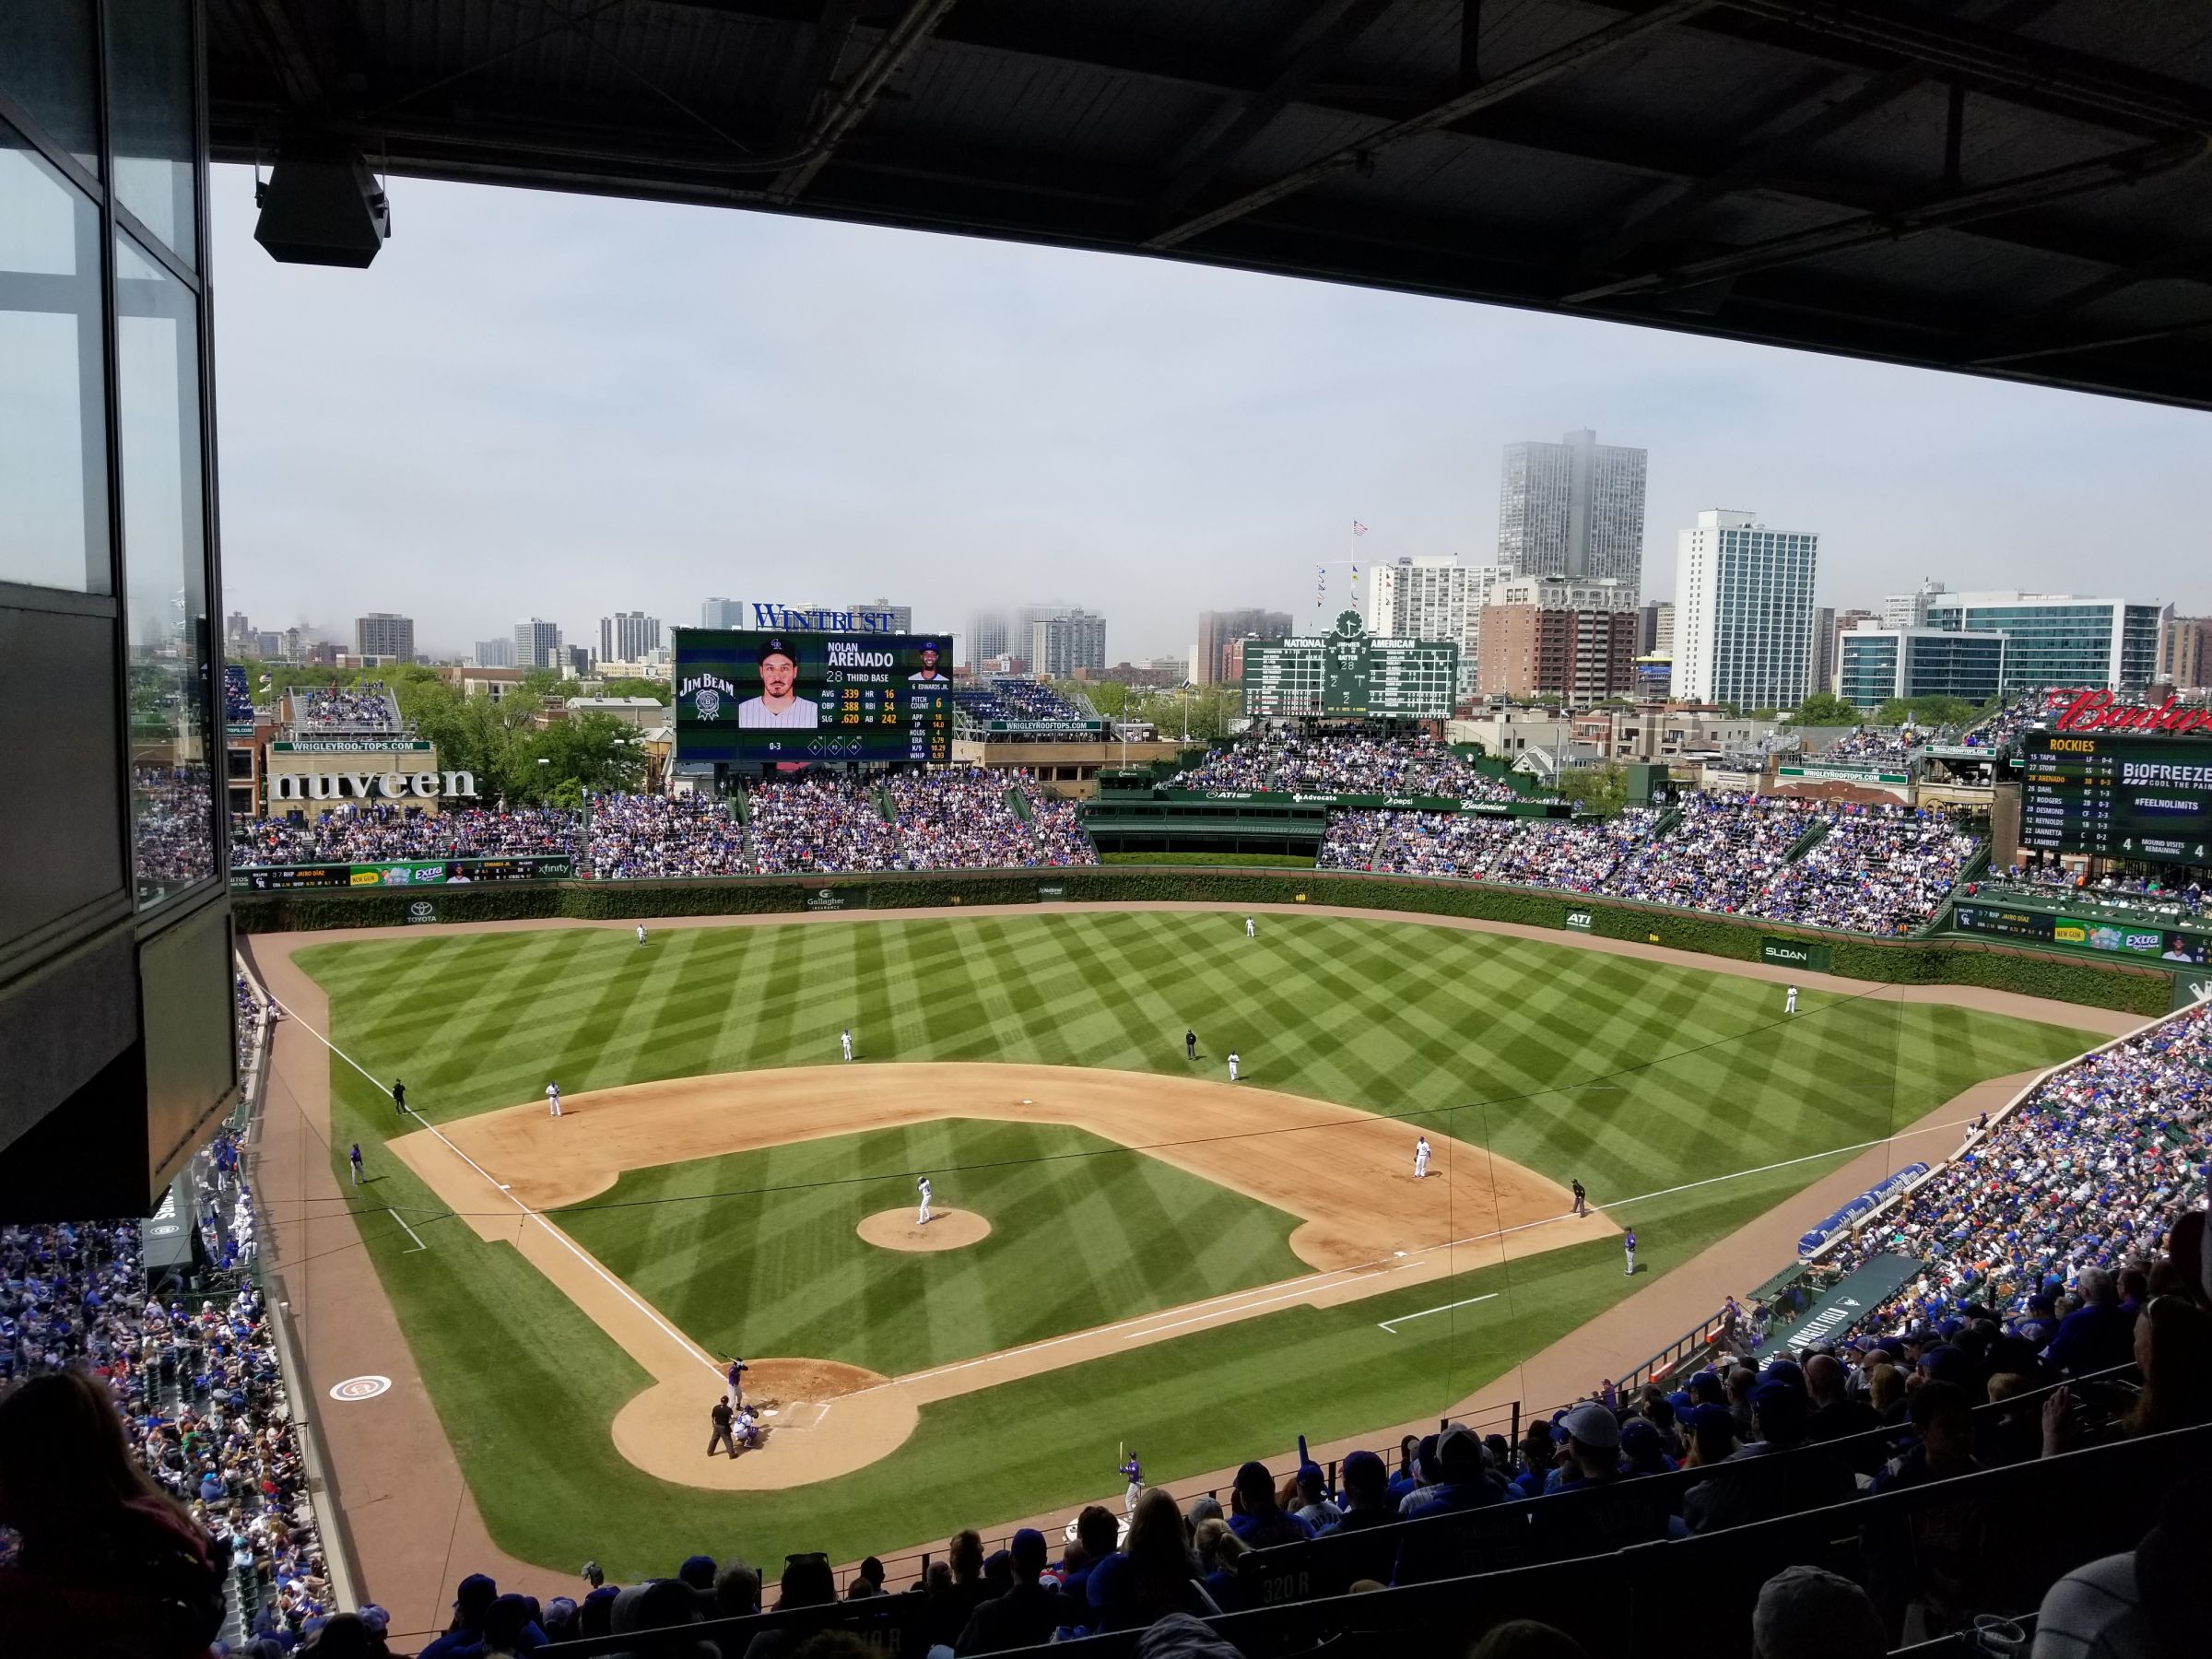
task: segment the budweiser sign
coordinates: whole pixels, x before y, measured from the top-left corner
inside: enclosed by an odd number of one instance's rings
[[[2160,705],[2124,701],[2105,689],[2067,689],[2049,692],[2046,706],[2053,714],[2053,728],[2061,731],[2124,731],[2178,735],[2193,731],[2212,732],[2212,708],[2182,706],[2171,696]]]

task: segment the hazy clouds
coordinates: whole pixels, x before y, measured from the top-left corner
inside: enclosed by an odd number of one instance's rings
[[[956,627],[973,602],[1059,599],[1104,611],[1112,657],[1186,651],[1198,608],[1258,603],[1307,612],[1316,561],[1347,558],[1351,519],[1368,524],[1361,559],[1493,551],[1500,446],[1582,426],[1651,452],[1646,595],[1671,590],[1676,531],[1701,506],[1752,508],[1775,525],[1821,533],[1821,601],[1855,605],[1933,574],[1958,586],[2032,586],[2178,600],[2184,611],[2212,610],[2212,419],[2204,415],[1503,311],[1172,265],[728,212],[395,181],[394,241],[367,273],[276,265],[252,241],[251,175],[225,168],[214,179],[225,602],[269,628],[309,619],[340,630],[369,608],[413,614],[422,649],[456,652],[532,613],[557,620],[579,641],[617,608],[690,622],[707,594],[800,604],[889,596],[928,625]]]

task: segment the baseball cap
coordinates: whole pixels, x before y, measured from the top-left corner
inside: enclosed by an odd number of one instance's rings
[[[682,1564],[677,1576],[681,1581],[695,1589],[712,1590],[716,1571],[716,1564],[712,1557],[701,1554],[689,1557]]]
[[[487,1574],[474,1573],[464,1578],[458,1586],[454,1600],[457,1606],[465,1604],[488,1606],[498,1598],[497,1582]]]
[[[1620,1440],[1619,1425],[1612,1411],[1597,1402],[1586,1402],[1570,1410],[1561,1425],[1572,1440],[1600,1451],[1618,1451]]]
[[[1044,1535],[1039,1529],[1024,1527],[1016,1531],[1010,1541],[1010,1553],[1018,1565],[1026,1561],[1041,1569],[1049,1552]]]
[[[1485,1454],[1480,1439],[1465,1427],[1454,1425],[1440,1435],[1437,1450],[1437,1460],[1447,1479],[1455,1483],[1476,1478],[1481,1474],[1485,1464]]]
[[[1863,1589],[1834,1572],[1810,1566],[1792,1566],[1774,1575],[1761,1589],[1752,1618],[1753,1646],[1760,1653],[1818,1654],[1824,1659],[1877,1659],[1888,1650],[1881,1618]]]
[[[1931,1380],[1964,1383],[1970,1375],[1971,1364],[1965,1353],[1958,1347],[1946,1344],[1938,1344],[1924,1350],[1920,1359],[1920,1367]]]
[[[1736,1426],[1734,1415],[1727,1406],[1714,1403],[1706,1403],[1696,1407],[1690,1415],[1689,1425],[1694,1433],[1718,1429],[1724,1430],[1732,1436],[1735,1433]]]
[[[781,638],[771,638],[761,648],[759,654],[761,661],[771,654],[780,654],[792,658],[795,663],[795,654]]]
[[[1347,1488],[1370,1482],[1387,1482],[1387,1466],[1380,1456],[1370,1451],[1360,1450],[1350,1453],[1341,1462],[1342,1483]]]
[[[390,1616],[387,1610],[375,1604],[367,1604],[358,1609],[358,1616],[373,1635],[382,1636],[388,1630]]]

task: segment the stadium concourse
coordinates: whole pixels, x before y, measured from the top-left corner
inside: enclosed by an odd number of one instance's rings
[[[289,946],[347,936],[335,934],[254,939],[249,948],[255,961],[300,1019],[280,1024],[278,1087],[293,1108],[289,1130],[274,1119],[264,1159],[280,1160],[283,1173],[264,1180],[293,1200],[280,1214],[279,1256],[312,1265],[303,1270],[325,1278],[316,1293],[360,1300],[359,1312],[338,1322],[309,1320],[310,1370],[320,1378],[382,1370],[407,1382],[405,1345],[359,1253],[344,1248],[357,1221],[312,1202],[318,1192],[337,1193],[315,1132],[318,1091],[329,1088],[329,1066],[304,1025],[321,1026],[326,1017],[316,987],[289,964]],[[506,1589],[535,1593],[542,1614],[558,1594],[589,1602],[581,1584],[507,1559],[485,1535],[436,1418],[419,1391],[402,1387],[379,1401],[380,1424],[372,1432],[343,1418],[327,1425],[341,1467],[359,1468],[363,1491],[403,1490],[451,1505],[458,1518],[453,1542],[417,1535],[376,1537],[379,1508],[399,1520],[403,1507],[376,1505],[352,1522],[363,1552],[389,1562],[381,1581],[405,1590],[384,1594],[405,1632],[441,1629],[453,1587],[470,1569],[482,1569]],[[1486,1430],[1498,1421],[1493,1406],[1504,1397],[1568,1402],[1600,1386],[1684,1330],[1708,1326],[1720,1295],[1755,1283],[1790,1253],[1806,1216],[1835,1206],[1894,1165],[1876,1148],[1817,1183],[1791,1205],[1634,1296],[1455,1413]],[[1949,1140],[1960,1121],[1996,1109],[2031,1079],[2015,1077],[1985,1084],[1920,1125]],[[1256,1431],[1253,1450],[1278,1477],[1290,1474],[1281,1451],[1298,1426],[1285,1423]],[[2018,1011],[2026,999],[1917,986],[1900,994],[1913,1000],[1965,999]],[[1715,965],[1621,941],[1577,941],[1584,947]],[[1176,1482],[1182,1496],[1211,1485],[1228,1503],[1234,1470]],[[2137,1022],[2069,1007],[2064,1017],[2074,1022],[2119,1030]],[[893,1590],[920,1576],[920,1562],[895,1557]],[[1779,982],[1779,971],[1730,963],[1723,971]],[[684,1605],[683,1617],[721,1607],[710,1593]],[[1358,1446],[1342,1444],[1312,1449],[1324,1466]],[[1055,1515],[1052,1555],[1059,1559],[1067,1515]],[[611,1617],[615,1598],[606,1597],[589,1617]],[[1370,1446],[1394,1444],[1395,1432],[1367,1438]],[[801,1585],[789,1601],[795,1607],[810,1594]],[[1535,932],[1475,924],[1485,932]],[[636,1619],[641,1591],[623,1617]],[[706,925],[751,925],[735,917]],[[1009,1529],[994,1526],[994,1542]],[[1823,976],[1801,976],[1809,987]]]

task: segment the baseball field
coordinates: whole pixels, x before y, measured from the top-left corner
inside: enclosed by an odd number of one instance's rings
[[[804,1547],[841,1558],[1029,1514],[1112,1489],[1116,1445],[1138,1449],[1154,1481],[1210,1470],[1305,1432],[1319,1441],[1435,1414],[1879,1139],[1983,1079],[2058,1062],[2100,1038],[1971,1008],[1809,989],[1790,1018],[1771,982],[1479,932],[1318,915],[1264,915],[1255,939],[1222,912],[1042,912],[677,928],[456,932],[307,947],[295,959],[330,997],[332,1157],[359,1140],[371,1179],[352,1196],[370,1253],[493,1537],[521,1559],[566,1566],[594,1554],[617,1578],[665,1570],[701,1543],[759,1561]],[[765,1449],[734,1461],[703,1456],[718,1361],[733,1352],[758,1362],[750,1387],[777,1408]],[[937,1231],[914,1227],[915,1182],[931,1178]],[[1428,1180],[1410,1179],[1417,1134],[1437,1150]],[[1579,1177],[1597,1213],[1570,1217],[1565,1187]],[[1623,1274],[1622,1227],[1641,1240],[1638,1279]],[[398,1077],[417,1116],[400,1117],[383,1089]]]

